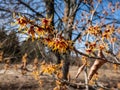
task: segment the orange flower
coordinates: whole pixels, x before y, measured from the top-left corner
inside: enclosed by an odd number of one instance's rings
[[[110,25],[106,26],[106,30],[104,31],[102,35],[102,39],[110,39],[110,37],[113,33],[115,29],[114,30],[114,26],[108,26]]]
[[[34,26],[30,26],[29,31],[28,29],[28,34],[29,34],[33,37],[31,38],[35,38],[35,35]]]
[[[49,26],[51,23],[51,17],[50,19],[44,18],[42,20],[42,24],[46,26]]]
[[[86,42],[85,45],[87,47],[86,52],[89,53],[93,52],[94,51],[96,46],[96,42]]]
[[[100,33],[100,28],[97,26],[91,26],[88,28],[88,32],[92,35],[96,35],[95,36]]]
[[[110,25],[106,26],[106,28],[105,32],[109,34],[113,34],[113,33],[115,30],[114,26],[108,26]]]
[[[113,37],[115,38],[111,38],[111,43],[113,43],[117,41],[117,38]]]
[[[36,27],[35,30],[38,35],[43,36],[47,33],[46,32],[45,33],[44,28],[40,27]]]
[[[52,33],[53,31],[53,27],[51,26],[46,26],[45,30],[49,33]]]
[[[106,39],[110,39],[110,34],[105,32],[102,34],[102,38],[103,40]]]
[[[92,51],[92,49],[91,48],[87,48],[86,51],[89,55]]]
[[[100,46],[99,44],[99,49],[102,50],[106,47],[105,46],[101,44]]]
[[[49,38],[44,38],[44,43],[45,45],[49,45],[50,41],[51,42],[53,41]]]
[[[17,19],[17,24],[18,24],[23,27],[26,26],[28,21],[26,17],[22,17],[21,15],[21,17]]]
[[[52,48],[53,51],[58,51],[60,53],[64,53],[68,50],[66,49],[71,47],[69,46],[70,42],[63,39],[65,38],[59,38],[55,37],[51,39],[47,38],[46,38],[44,43],[47,45],[48,45],[48,47]]]
[[[89,47],[92,49],[95,48],[96,44],[96,42],[91,42],[93,43],[90,43]]]

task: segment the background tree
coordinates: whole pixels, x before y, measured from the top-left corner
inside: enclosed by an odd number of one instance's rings
[[[11,63],[15,63],[21,61],[19,59],[21,58],[21,54],[19,41],[17,36],[16,33],[17,32],[12,31],[8,33],[8,32],[3,29],[4,30],[0,30],[0,39],[1,37],[0,42],[0,51],[3,52],[2,56],[2,60],[0,61],[5,61],[6,59],[10,59],[11,61]]]
[[[118,48],[119,48],[119,25],[120,23],[119,18],[120,6],[119,8],[120,4],[117,0],[112,1],[108,0],[103,1],[101,0],[94,1],[96,0],[52,0],[24,0],[26,1],[20,0],[6,0],[1,0],[1,5],[0,7],[2,19],[3,17],[6,22],[6,23],[11,21],[13,20],[12,17],[13,12],[14,12],[18,14],[19,13],[22,15],[24,15],[29,18],[34,19],[37,21],[35,22],[39,22],[39,18],[44,18],[47,16],[50,18],[52,18],[52,23],[54,26],[55,30],[62,33],[62,36],[67,40],[73,40],[74,43],[75,41],[75,46],[77,49],[80,48],[80,52],[79,50],[75,50],[78,54],[86,56],[90,58],[97,59],[95,58],[102,59],[94,56],[90,56],[86,54],[85,53],[86,48],[85,44],[93,41],[97,39],[89,34],[87,31],[91,26],[99,25],[102,31],[103,29],[103,32],[107,25],[110,25],[114,27],[115,28],[115,32],[112,36],[112,37],[116,37],[118,38],[115,44],[112,44],[108,41],[104,41],[108,43],[108,48],[107,52],[115,58],[111,60],[106,60],[109,62],[118,64],[120,63],[118,59],[117,57],[116,59],[116,55],[118,52],[118,50],[114,48],[114,46]],[[69,70],[69,60],[68,60],[71,53],[71,51],[68,51],[67,53],[61,56],[64,59],[63,72],[64,77],[62,78],[67,79],[67,75]],[[8,29],[8,25],[2,22],[1,25],[5,24],[6,25],[6,29]],[[45,47],[40,50],[44,51]],[[59,57],[59,54],[55,55]],[[107,6],[109,8],[104,8]],[[11,27],[14,28],[18,28],[16,27]],[[8,6],[6,5],[9,4]]]

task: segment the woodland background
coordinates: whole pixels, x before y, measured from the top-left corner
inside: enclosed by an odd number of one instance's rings
[[[64,59],[63,70],[63,74],[64,74],[63,78],[66,79],[69,72],[70,71],[72,79],[74,79],[74,73],[77,73],[77,67],[74,66],[78,66],[78,67],[82,65],[81,56],[84,55],[85,48],[85,44],[87,36],[86,35],[82,36],[83,32],[90,26],[88,25],[100,25],[103,30],[107,25],[109,25],[114,26],[115,30],[115,32],[112,36],[117,38],[114,49],[112,47],[108,41],[108,44],[110,56],[106,56],[108,59],[108,63],[104,65],[100,71],[100,81],[108,88],[106,89],[112,88],[114,90],[118,87],[120,89],[119,72],[120,66],[119,68],[120,62],[120,16],[120,0],[0,0],[0,52],[3,53],[2,56],[3,61],[1,61],[1,71],[3,68],[5,60],[10,59],[11,64],[13,64],[20,63],[23,55],[27,52],[27,56],[28,62],[30,65],[37,56],[38,59],[40,63],[44,60],[49,63],[51,62],[57,64],[59,64],[62,59]],[[39,23],[39,18],[44,18],[47,16],[48,18],[52,18],[52,24],[57,31],[63,33],[65,39],[73,40],[75,48],[79,51],[81,52],[77,56],[75,52],[70,52],[64,55],[62,53],[62,55],[53,51],[45,46],[40,40],[36,40],[32,41],[32,39],[26,34],[24,34],[17,30],[20,28],[16,25],[11,25],[15,20],[13,15],[14,13],[22,15],[34,20]],[[28,86],[24,83],[26,85],[21,86],[20,89],[28,88],[28,89],[32,87],[31,83],[30,82]],[[90,60],[90,67],[95,59],[93,56],[93,58],[89,58]],[[8,77],[8,80],[10,75],[4,74],[6,75],[0,76],[1,80],[5,77],[2,76]],[[80,82],[84,83],[84,79],[77,78],[79,79],[75,82]],[[4,85],[1,84],[0,87],[6,88],[3,86],[6,85],[6,80],[5,82],[1,81],[1,83],[3,82]],[[93,41],[94,39],[93,37],[89,37],[88,41]],[[18,78],[22,78],[22,77],[13,75],[13,81],[15,77]],[[104,81],[105,77],[109,80],[111,81],[109,82]],[[50,81],[44,80],[45,82],[50,84]],[[109,73],[104,75],[104,71]],[[28,82],[25,83],[28,83],[30,79],[28,75]],[[83,73],[80,77],[84,77]],[[48,89],[53,90],[49,86]],[[11,83],[8,87],[11,85],[11,87],[12,87]],[[73,88],[69,90],[74,90]],[[41,90],[44,90],[45,86],[44,88]]]

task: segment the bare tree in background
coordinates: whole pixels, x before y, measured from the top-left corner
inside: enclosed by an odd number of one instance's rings
[[[112,23],[115,28],[118,28],[120,24],[119,17],[119,13],[116,12],[120,12],[120,3],[115,0],[91,0],[0,0],[0,8],[1,18],[0,20],[4,20],[6,21],[1,23],[2,27],[4,25],[2,24],[8,25],[9,23],[7,22],[11,22],[13,20],[12,17],[13,12],[17,13],[18,14],[24,15],[27,17],[32,18],[37,20],[35,21],[39,21],[39,18],[44,18],[47,16],[50,18],[52,18],[52,24],[57,31],[62,33],[62,34],[66,40],[73,40],[73,41],[78,43],[75,47],[82,49],[77,45],[79,45],[87,41],[94,40],[94,38],[92,38],[90,39],[89,35],[83,35],[86,33],[82,33],[90,26],[97,25],[99,24],[103,30],[107,25],[112,25]],[[68,74],[69,70],[70,61],[69,60],[71,52],[69,51],[65,54],[60,56],[64,59],[63,72],[63,79],[67,79]],[[120,38],[119,35],[120,30],[116,29],[116,33],[114,33],[114,36],[118,37],[118,40],[116,46],[118,48],[120,44],[119,41]],[[109,51],[112,56],[116,56],[115,55],[113,51],[118,52],[118,50],[113,50],[110,45],[109,50]],[[88,56],[84,54],[83,53],[83,52],[76,52],[79,53],[81,55]],[[42,45],[40,51],[45,51],[43,47]],[[56,54],[59,60],[61,59],[59,54]],[[115,64],[116,63],[120,63],[119,61],[113,60]],[[90,58],[94,58],[95,60],[95,56]],[[85,48],[85,46],[83,50],[84,52]],[[110,62],[113,62],[111,61],[107,60]],[[8,24],[4,24],[6,23],[8,23]],[[105,7],[107,6],[108,8]],[[8,28],[7,26],[5,27]],[[85,37],[80,37],[83,36]]]

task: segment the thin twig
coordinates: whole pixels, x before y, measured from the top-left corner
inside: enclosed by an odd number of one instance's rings
[[[103,60],[107,60],[107,62],[115,64],[120,65],[120,62],[115,62],[115,60],[110,60],[112,61],[109,60],[105,57],[103,58],[95,56],[91,56],[79,51],[75,48],[74,47],[74,51],[79,54],[87,57],[93,59]],[[114,57],[115,57],[117,61],[119,61],[117,57],[113,56]]]

